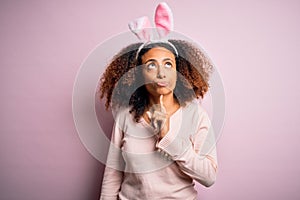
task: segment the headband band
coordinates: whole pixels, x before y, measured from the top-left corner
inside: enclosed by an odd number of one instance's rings
[[[142,49],[146,46],[150,44],[160,43],[164,43],[169,45],[174,51],[175,53],[175,57],[178,57],[178,52],[175,46],[169,41],[151,41],[143,43],[142,43],[138,49],[136,53],[135,59],[138,59],[138,57]]]

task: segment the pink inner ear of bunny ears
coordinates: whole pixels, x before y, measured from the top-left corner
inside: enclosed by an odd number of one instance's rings
[[[173,31],[173,15],[171,10],[168,5],[164,2],[162,2],[156,7],[155,18],[155,24],[157,28],[158,34],[161,36],[159,37],[163,37],[169,34],[172,29]]]
[[[145,16],[143,17],[138,18],[132,21],[128,24],[129,28],[140,40],[144,40],[144,42],[138,49],[136,55],[136,59],[137,59],[140,52],[146,45],[151,43],[160,42],[166,43],[174,49],[176,56],[178,56],[178,52],[176,48],[172,43],[167,40],[163,40],[162,38],[168,35],[173,29],[173,15],[171,10],[168,5],[164,2],[162,2],[157,5],[155,12],[154,20],[156,27],[157,32],[161,40],[153,40],[154,36],[152,35],[153,33],[151,28],[151,24],[149,18]]]
[[[171,10],[169,6],[164,2],[162,2],[157,5],[155,12],[154,21],[160,38],[162,38],[168,35],[173,28],[173,15]],[[148,17],[144,16],[136,19],[132,21],[128,24],[130,30],[141,40],[150,41],[154,38],[151,31],[151,25],[150,21]]]

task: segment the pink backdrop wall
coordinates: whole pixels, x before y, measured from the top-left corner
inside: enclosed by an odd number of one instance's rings
[[[77,72],[81,64],[88,54],[95,46],[114,35],[127,30],[127,22],[139,16],[152,13],[158,1],[73,1],[64,0],[60,1],[7,1],[0,1],[0,99],[0,200],[59,200],[96,200],[99,196],[103,165],[91,156],[80,141],[74,125],[72,113],[72,91]],[[247,1],[230,0],[226,1],[167,1],[174,12],[175,30],[192,38],[203,46],[218,68],[222,76],[226,93],[226,119],[221,137],[218,144],[219,172],[217,182],[210,188],[199,188],[201,199],[210,200],[286,199],[293,200],[300,199],[300,184],[297,179],[300,175],[299,138],[300,101],[299,82],[300,52],[299,1]]]

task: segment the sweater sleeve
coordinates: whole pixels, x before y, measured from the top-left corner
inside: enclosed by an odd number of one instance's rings
[[[123,177],[124,161],[122,157],[121,151],[122,141],[122,132],[117,124],[118,123],[115,123],[113,129],[111,140],[111,143],[109,148],[107,160],[103,178],[101,194],[100,200],[116,200],[118,199],[118,195],[120,190]]]
[[[177,163],[182,172],[186,174],[203,185],[207,187],[211,186],[215,182],[216,178],[217,168],[217,161],[216,146],[212,127],[210,125],[210,121],[205,111],[202,108],[200,114],[196,118],[188,119],[190,121],[197,120],[198,124],[195,129],[193,134],[190,134],[191,129],[189,128],[190,124],[183,120],[181,124],[176,121],[170,122],[170,127],[169,131],[164,138],[161,139],[156,145],[159,151],[173,160]]]

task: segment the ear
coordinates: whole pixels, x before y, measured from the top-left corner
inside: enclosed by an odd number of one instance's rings
[[[141,17],[132,21],[128,24],[129,28],[140,40],[144,40],[149,41],[151,38],[151,24],[149,19],[147,18],[149,17],[143,16],[145,17]]]
[[[156,7],[155,16],[155,24],[157,28],[158,33],[161,38],[164,37],[169,34],[169,32],[173,30],[173,15],[171,10],[169,6],[164,2],[161,3],[157,5],[159,6]]]

